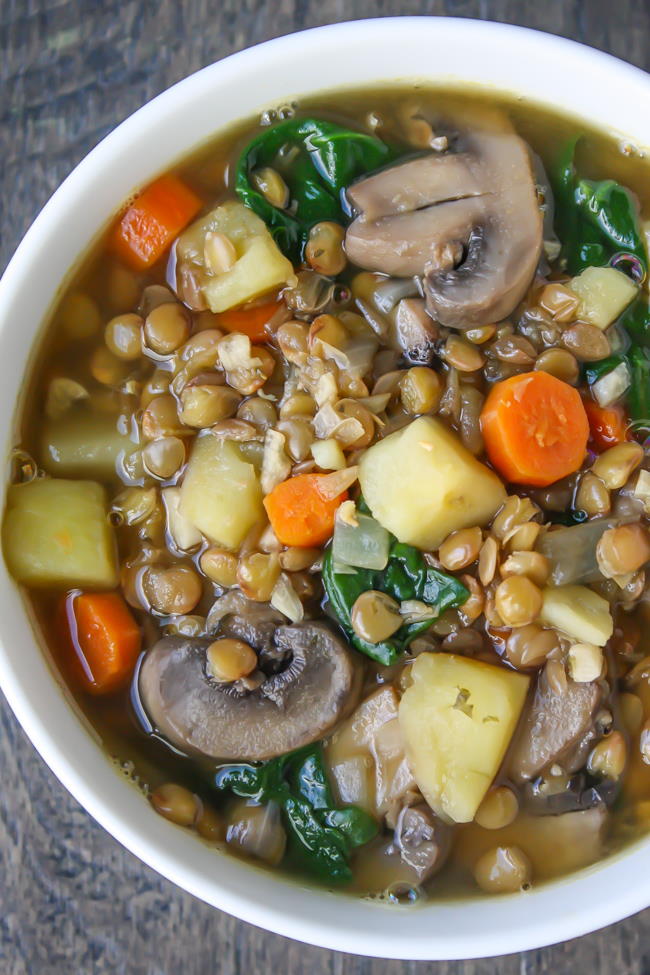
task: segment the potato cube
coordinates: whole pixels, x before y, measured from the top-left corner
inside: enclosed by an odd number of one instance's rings
[[[554,588],[546,587],[543,592],[543,604],[540,616],[542,621],[559,630],[580,643],[593,644],[598,647],[604,646],[612,635],[613,629],[613,620],[608,602],[592,590],[582,585],[566,585]]]
[[[193,449],[181,489],[179,514],[193,525],[211,541],[231,549],[237,549],[253,526],[263,518],[262,493],[257,473],[253,465],[245,460],[240,447],[231,441],[220,439],[210,433],[198,438]]]
[[[411,668],[413,682],[404,693],[400,704],[399,719],[409,762],[418,786],[432,809],[444,819],[459,823],[471,821],[498,771],[518,722],[527,695],[529,677],[501,667],[447,653],[422,653]]]
[[[578,317],[604,330],[616,320],[637,295],[638,287],[626,274],[611,267],[589,267],[570,281],[569,287],[580,300],[578,311]]]
[[[229,201],[222,204],[194,223],[180,236],[177,248],[177,257],[181,260],[188,261],[203,270],[202,291],[212,312],[221,312],[245,303],[293,281],[295,276],[292,264],[280,251],[263,221],[250,209],[238,201]],[[204,250],[205,237],[208,232],[223,234],[234,246],[237,260],[229,270],[215,274],[205,265]]]
[[[363,455],[360,462],[359,479],[364,498],[375,518],[401,541],[428,550],[435,549],[454,530],[488,523],[507,496],[504,487],[496,475],[473,457],[456,436],[441,421],[428,417],[421,417],[372,446]]]
[[[36,588],[66,588],[78,586],[88,589],[112,589],[118,581],[115,537],[108,516],[104,489],[95,482],[44,478],[9,487],[3,525],[3,549],[8,568],[17,581]]]

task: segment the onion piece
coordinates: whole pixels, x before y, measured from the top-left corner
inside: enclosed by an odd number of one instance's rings
[[[357,512],[356,516],[357,526],[339,517],[336,518],[333,540],[332,557],[335,562],[366,569],[383,570],[388,563],[390,543],[390,538],[387,530],[371,517]]]
[[[304,617],[304,608],[291,582],[290,577],[283,571],[280,575],[272,592],[270,600],[271,605],[294,623],[300,622]]]
[[[45,407],[46,415],[52,419],[58,419],[68,411],[73,404],[89,397],[88,391],[78,382],[72,379],[64,377],[56,377],[50,382],[47,393]]]
[[[551,567],[550,583],[555,586],[577,583],[581,584],[603,580],[596,558],[596,547],[601,537],[606,530],[618,524],[616,520],[608,518],[601,518],[573,526],[554,529],[543,533],[536,546],[537,550],[549,560]]]
[[[336,498],[350,487],[358,478],[358,474],[359,470],[358,466],[353,466],[340,471],[336,471],[331,474],[321,476],[318,481],[317,486],[317,490],[321,497],[325,501],[330,501]]]
[[[608,407],[621,398],[627,391],[631,384],[631,377],[629,368],[626,362],[621,362],[616,368],[604,375],[591,385],[591,391],[598,405],[602,407]]]
[[[285,451],[285,436],[280,432],[272,429],[268,429],[265,436],[264,449],[260,481],[263,494],[267,495],[280,483],[288,478],[291,472],[291,462]]]

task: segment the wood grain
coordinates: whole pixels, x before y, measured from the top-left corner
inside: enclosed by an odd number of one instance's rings
[[[289,975],[560,975],[650,975],[650,910],[594,935],[555,947],[490,961],[447,963],[410,963],[363,959],[300,945],[243,924],[200,903],[156,875],[119,846],[67,794],[37,756],[3,700],[0,704],[0,963],[1,975],[177,975],[265,975],[268,971]],[[650,3],[639,0],[393,0],[76,0],[0,0],[0,268],[4,267],[24,231],[61,180],[104,135],[140,105],[186,74],[245,46],[297,29],[344,20],[394,14],[442,14],[516,23],[579,39],[646,68],[650,67]]]

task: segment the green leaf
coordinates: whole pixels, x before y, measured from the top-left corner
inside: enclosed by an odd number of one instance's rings
[[[589,266],[604,266],[619,252],[632,253],[638,257],[647,271],[648,264],[646,250],[639,227],[638,210],[631,192],[614,180],[596,181],[578,178],[575,167],[574,157],[579,136],[569,142],[563,151],[557,166],[553,183],[555,195],[555,220],[557,233],[562,243],[562,254],[569,272],[575,275]]]
[[[333,568],[331,546],[324,553],[322,573],[323,584],[332,610],[350,642],[358,650],[382,665],[389,666],[396,662],[415,637],[427,630],[439,615],[447,609],[462,605],[469,596],[468,590],[454,577],[428,567],[422,553],[414,547],[393,540],[388,563],[384,570],[378,571],[356,569],[353,573],[336,573]],[[352,628],[351,611],[356,599],[363,593],[373,589],[381,591],[400,602],[413,599],[421,600],[435,608],[435,613],[430,619],[402,626],[390,639],[376,644],[370,643],[358,637]]]
[[[242,201],[264,220],[282,251],[295,262],[299,262],[311,227],[321,221],[346,222],[341,203],[341,192],[355,179],[384,165],[394,155],[390,148],[374,136],[346,129],[328,121],[308,118],[286,120],[264,130],[247,145],[241,155],[236,168],[235,188]],[[277,209],[252,185],[250,178],[252,171],[262,166],[272,166],[280,172],[289,189],[291,201],[290,211]]]
[[[325,817],[325,824],[339,830],[345,837],[350,846],[355,847],[365,844],[375,837],[378,832],[378,825],[375,819],[363,809],[356,807],[347,807],[349,808],[330,810]]]

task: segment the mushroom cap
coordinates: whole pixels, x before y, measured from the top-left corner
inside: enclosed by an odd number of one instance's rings
[[[162,639],[146,654],[139,674],[139,692],[144,709],[157,732],[180,750],[216,759],[251,761],[267,760],[320,739],[355,705],[360,691],[360,670],[351,650],[324,625],[315,623],[276,627],[275,646],[287,654],[288,664],[285,670],[269,677],[255,690],[245,695],[234,693],[229,685],[220,684],[209,676],[206,666],[206,652],[211,640],[170,637]]]
[[[558,694],[548,684],[542,672],[538,679],[537,686],[522,720],[510,758],[509,770],[514,780],[521,783],[531,779],[554,762],[562,762],[588,732],[592,725],[595,712],[602,699],[602,689],[598,683],[577,683],[570,681],[563,693]]]
[[[461,152],[432,153],[380,172],[347,189],[347,199],[359,214],[347,230],[345,245],[349,260],[364,268],[400,276],[423,275],[428,313],[444,326],[467,329],[501,320],[511,313],[523,297],[535,273],[542,249],[543,219],[538,202],[530,152],[525,142],[512,131],[476,131],[465,134]]]

